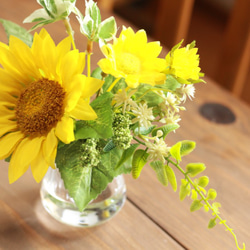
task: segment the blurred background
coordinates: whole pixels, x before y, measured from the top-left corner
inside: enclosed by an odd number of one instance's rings
[[[199,49],[200,59],[200,64],[203,72],[223,87],[227,89],[250,106],[250,72],[249,68],[250,56],[250,0],[98,0],[100,7],[114,12],[118,15],[127,20],[139,28],[143,28],[154,40],[158,40],[168,48],[170,48],[184,38],[184,45],[196,39],[196,44]]]

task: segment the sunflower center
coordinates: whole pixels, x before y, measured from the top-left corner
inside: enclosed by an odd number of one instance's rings
[[[128,53],[123,53],[119,58],[119,60],[117,62],[117,66],[118,70],[122,71],[123,72],[128,75],[131,74],[135,74],[139,72],[140,70],[141,64],[139,58],[132,54]]]
[[[59,83],[45,78],[43,78],[31,84],[22,92],[18,100],[16,108],[16,117],[18,126],[22,133],[23,133],[27,136],[33,136],[31,137],[42,136],[47,135],[50,130],[55,127],[57,123],[62,117],[64,113],[64,99],[66,93]]]

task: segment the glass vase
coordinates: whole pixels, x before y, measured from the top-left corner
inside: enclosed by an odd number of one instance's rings
[[[58,169],[50,168],[43,179],[40,191],[41,199],[43,206],[49,214],[57,220],[61,222],[72,226],[81,227],[91,227],[99,225],[107,221],[116,215],[120,211],[124,204],[126,199],[126,187],[124,179],[122,175],[115,177],[112,182],[108,184],[107,188],[94,200],[91,201],[84,210],[85,211],[80,212],[76,206],[74,200],[69,196],[68,192],[65,188]]]

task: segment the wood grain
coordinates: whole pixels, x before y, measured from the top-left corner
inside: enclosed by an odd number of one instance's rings
[[[189,213],[190,200],[179,201],[178,194],[173,192],[170,187],[166,188],[160,185],[150,167],[146,166],[139,180],[135,181],[130,176],[126,176],[128,192],[128,199],[123,209],[114,219],[100,227],[88,229],[77,229],[60,224],[49,216],[43,209],[39,200],[39,191],[40,185],[36,184],[29,171],[14,184],[9,185],[7,175],[7,164],[1,160],[0,191],[0,249],[171,249],[212,249],[235,249],[234,241],[229,233],[224,231],[223,226],[218,226],[211,230],[205,228],[211,216],[201,211]],[[182,112],[181,127],[176,134],[172,134],[167,137],[167,143],[172,146],[176,141],[186,139],[195,140],[198,146],[194,153],[183,159],[182,165],[192,162],[204,162],[207,166],[206,173],[210,178],[210,186],[218,190],[218,200],[222,205],[222,217],[228,220],[229,225],[234,228],[240,243],[244,241],[249,247],[250,243],[250,215],[249,211],[250,203],[250,172],[249,168],[250,156],[250,109],[240,101],[218,87],[208,78],[207,83],[198,85],[195,102],[187,101],[187,111]],[[35,1],[25,0],[21,1],[9,0],[0,2],[0,18],[5,18],[21,24],[23,19],[40,6]],[[233,111],[236,116],[236,121],[231,124],[224,125],[211,122],[202,117],[199,112],[201,105],[208,102],[213,102],[225,105]],[[46,27],[53,37],[57,43],[66,36],[62,22],[58,22]],[[78,22],[72,17],[72,25],[75,31],[77,46],[81,51],[85,50],[86,42],[78,32]],[[92,60],[93,68],[101,54],[97,46],[95,46],[95,53]],[[1,26],[0,31],[0,41],[8,42]],[[117,18],[119,28],[123,24],[130,25]],[[83,2],[78,2],[80,8],[83,8]],[[26,23],[26,29],[32,26]],[[108,13],[104,13],[104,18],[108,16]],[[163,56],[167,53],[164,48]]]

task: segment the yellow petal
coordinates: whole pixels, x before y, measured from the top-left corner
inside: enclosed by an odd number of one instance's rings
[[[43,154],[45,159],[49,166],[54,167],[55,159],[57,150],[58,140],[56,136],[55,135],[55,131],[56,130],[52,129],[47,136],[44,142],[43,143]]]
[[[67,83],[71,82],[72,79],[74,75],[79,74],[80,74],[83,72],[85,64],[85,53],[79,53],[78,50],[71,50],[73,51],[68,52],[62,59],[59,71],[60,76],[61,74],[63,84],[67,84]],[[67,87],[63,85],[65,88]]]
[[[82,93],[81,97],[84,98],[88,98],[90,97],[101,88],[104,83],[104,81],[102,81],[102,80],[91,77],[87,77],[85,82],[84,83],[84,91]]]
[[[4,120],[4,121],[0,123],[0,137],[7,133],[12,131],[16,131],[17,130],[17,126],[16,122],[7,120]]]
[[[74,123],[73,119],[69,118],[64,116],[57,124],[55,132],[56,136],[63,142],[66,144],[68,144],[73,141],[75,140],[74,133]]]
[[[13,132],[6,135],[0,139],[0,150],[1,148],[0,155],[0,159],[4,159],[11,155],[11,154],[20,141],[23,139],[24,135],[19,131],[15,132]]]
[[[46,173],[49,167],[49,166],[44,157],[42,151],[39,151],[39,153],[35,159],[31,162],[31,168],[33,176],[36,182],[38,183],[42,180]]]
[[[86,100],[80,99],[78,103],[74,109],[69,113],[70,116],[76,119],[85,120],[93,120],[97,118],[97,116],[95,112]]]
[[[74,109],[81,96],[83,91],[85,91],[84,88],[84,84],[86,80],[86,76],[79,74],[75,76],[68,86],[66,86],[66,94],[65,101],[66,105],[65,110],[66,112],[70,112],[73,108]]]
[[[29,167],[30,163],[36,158],[40,151],[42,142],[44,139],[44,137],[39,137],[41,138],[36,138],[32,139],[26,138],[21,141],[12,155],[11,160],[9,166],[9,182],[12,183],[16,181],[19,178],[26,172]]]

